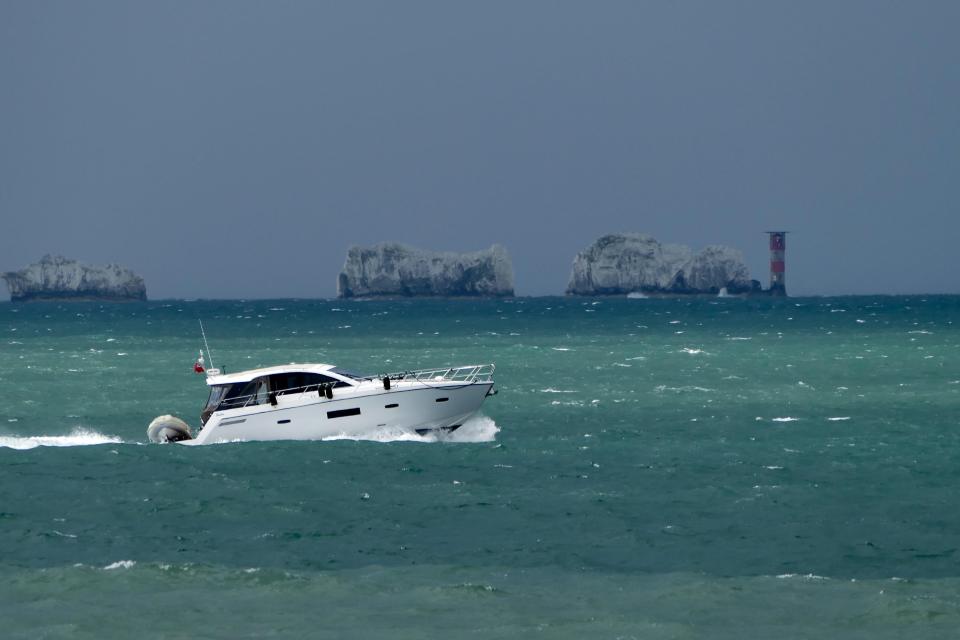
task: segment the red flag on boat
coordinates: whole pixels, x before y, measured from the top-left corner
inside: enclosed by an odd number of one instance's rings
[[[199,357],[195,362],[193,369],[195,373],[205,373],[203,352],[201,349]]]

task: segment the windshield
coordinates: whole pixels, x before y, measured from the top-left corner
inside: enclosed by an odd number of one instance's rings
[[[204,409],[214,410],[226,394],[231,385],[215,385],[210,388],[210,394]]]
[[[212,414],[216,409],[232,385],[216,385],[210,387],[210,394],[206,404],[201,412],[201,422],[204,426]]]
[[[205,425],[211,414],[218,410],[230,409],[244,406],[265,404],[268,399],[266,382],[265,378],[258,378],[251,381],[211,386],[207,402],[201,413],[201,421]]]

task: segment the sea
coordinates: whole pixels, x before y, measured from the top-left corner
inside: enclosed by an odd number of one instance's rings
[[[957,638],[960,631],[960,296],[916,296],[776,298],[565,298],[366,300],[278,300],[0,303],[0,638],[863,638]],[[371,374],[427,367],[495,363],[498,395],[488,398],[479,414],[447,437],[382,431],[312,442],[241,442],[198,447],[148,443],[145,428],[157,414],[175,414],[196,427],[207,393],[204,378],[191,370],[199,351],[229,371],[290,362],[324,362]]]

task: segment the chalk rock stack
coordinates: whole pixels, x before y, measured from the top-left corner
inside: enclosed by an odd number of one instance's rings
[[[113,264],[102,266],[88,265],[59,256],[46,255],[40,261],[18,271],[0,274],[7,284],[13,302],[36,300],[86,299],[101,300],[146,300],[146,287],[143,279],[128,268]]]
[[[383,243],[370,247],[351,246],[348,251],[346,260],[337,282],[338,298],[381,296],[512,296],[514,292],[513,268],[509,257],[503,246],[495,245],[488,250],[469,253],[456,253],[427,251],[395,243]]]
[[[755,292],[759,287],[759,283],[752,281],[739,251],[725,246],[709,246],[695,254],[688,246],[661,244],[649,235],[633,233],[604,235],[575,257],[567,291],[567,295],[617,295],[635,292],[669,294],[715,294],[724,288],[731,294]]]

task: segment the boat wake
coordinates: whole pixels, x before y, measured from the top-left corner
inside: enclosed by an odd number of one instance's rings
[[[77,428],[68,435],[52,436],[14,436],[0,435],[0,447],[21,450],[31,449],[42,446],[60,447],[83,446],[116,443],[123,443],[122,439],[81,428]]]
[[[451,432],[437,432],[421,435],[406,430],[388,429],[374,429],[365,433],[325,437],[323,440],[343,440],[389,442],[405,441],[430,443],[435,442],[468,443],[490,442],[495,440],[497,434],[500,430],[494,420],[482,414],[477,414],[466,421],[461,427]]]

